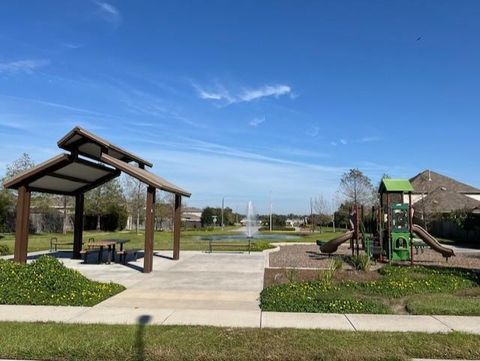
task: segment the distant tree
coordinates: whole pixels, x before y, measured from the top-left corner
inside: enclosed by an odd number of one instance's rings
[[[363,174],[360,170],[356,169],[350,169],[348,172],[344,173],[340,181],[339,191],[346,199],[348,201],[360,204],[368,205],[372,203],[373,186],[370,178]]]
[[[164,192],[157,192],[157,197],[155,207],[155,221],[157,230],[162,230],[165,224],[168,223],[171,229],[173,226],[173,222],[174,200],[174,195]],[[182,208],[186,205],[182,204]]]
[[[350,213],[352,208],[354,204],[353,202],[343,202],[339,207],[335,213],[335,221],[338,226],[343,226],[347,229],[349,225]]]
[[[25,171],[34,167],[35,165],[32,159],[27,153],[23,153],[20,157],[11,163],[7,165],[5,175],[1,180],[0,201],[0,230],[5,230],[6,226],[6,221],[8,214],[9,210],[14,206],[15,202],[15,193],[5,189],[2,184],[7,180]]]
[[[332,205],[326,198],[323,194],[321,194],[315,198],[313,204],[313,208],[315,212],[315,215],[319,215],[311,221],[317,223],[320,227],[320,232],[322,232],[322,226],[327,225],[332,221],[332,217],[333,211],[331,207]]]
[[[0,232],[6,232],[6,224],[7,218],[9,211],[13,206],[14,205],[14,201],[12,195],[8,192],[6,190],[2,189],[0,192]]]
[[[127,175],[123,179],[123,186],[125,193],[128,211],[129,213],[135,221],[135,230],[137,234],[144,211],[146,202],[146,186],[142,182],[137,179]]]
[[[97,231],[101,229],[101,222],[102,216],[110,215],[118,223],[116,228],[123,228],[126,222],[127,214],[127,209],[126,202],[120,183],[116,178],[90,191],[85,194],[85,214],[97,217],[96,227]],[[110,230],[113,226],[114,221],[108,221],[108,227]]]
[[[217,216],[215,208],[209,207],[205,207],[202,212],[201,217],[201,221],[202,227],[206,227],[211,226],[214,224],[214,216]]]
[[[35,165],[29,154],[25,153],[23,153],[20,157],[8,165],[7,164],[5,176],[3,180],[4,181],[13,177],[25,171],[34,167]]]

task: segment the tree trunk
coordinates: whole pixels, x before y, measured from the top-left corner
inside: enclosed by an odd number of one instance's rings
[[[63,234],[65,235],[67,232],[68,223],[67,206],[67,199],[65,195],[63,198],[63,217],[64,215],[63,224]]]
[[[101,223],[100,225],[101,216],[99,215],[97,215],[97,223],[96,230],[99,231],[101,230]]]
[[[140,214],[139,214],[140,212],[138,208],[137,209],[136,221],[135,230],[138,235],[138,231],[140,223]]]

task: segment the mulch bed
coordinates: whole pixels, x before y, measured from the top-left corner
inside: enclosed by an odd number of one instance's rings
[[[279,251],[270,253],[269,263],[270,267],[291,268],[312,268],[321,269],[329,268],[335,256],[346,256],[351,255],[351,251],[346,244],[341,245],[336,253],[330,257],[320,253],[317,245],[313,244],[311,245],[295,245],[281,246]],[[438,253],[430,249],[426,249],[423,253],[414,254],[414,258],[415,264],[429,266],[455,267],[464,268],[475,270],[480,270],[480,252],[472,253],[464,253],[457,252],[456,256],[449,258],[448,262]],[[349,268],[350,266],[344,264],[344,268]]]

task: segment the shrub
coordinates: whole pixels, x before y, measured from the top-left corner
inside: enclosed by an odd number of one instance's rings
[[[370,264],[370,259],[368,255],[355,255],[348,258],[348,262],[357,270],[364,271],[368,271],[370,268],[371,262]]]
[[[55,258],[47,256],[43,256],[30,264],[20,264],[0,259],[0,304],[50,305],[75,306],[92,306],[124,290],[123,286],[113,283],[102,283],[89,280],[77,271],[68,268]]]
[[[3,255],[7,255],[11,253],[9,247],[6,245],[0,245],[0,256]]]
[[[296,230],[294,227],[278,226],[274,226],[272,229],[272,231],[292,231],[292,232]],[[270,229],[268,226],[264,226],[259,228],[259,231],[270,231]]]
[[[285,275],[289,282],[292,283],[296,282],[298,279],[298,270],[295,268],[289,268],[285,270]]]
[[[342,269],[343,265],[343,259],[340,257],[335,257],[332,262],[331,264],[331,268],[335,271]]]

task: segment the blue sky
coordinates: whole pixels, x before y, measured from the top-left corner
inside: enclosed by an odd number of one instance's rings
[[[307,213],[309,198],[322,193],[332,198],[343,171],[356,166],[376,181],[384,172],[396,177],[410,177],[427,167],[479,187],[478,150],[480,103],[480,3],[476,1],[176,1],[28,1],[4,0],[0,5],[0,172],[23,152],[30,153],[37,163],[59,152],[55,142],[75,125],[80,125],[152,161],[156,173],[191,191],[190,206],[220,205],[223,196],[227,204],[241,211],[251,198],[259,212],[267,212],[270,194],[276,211]]]

